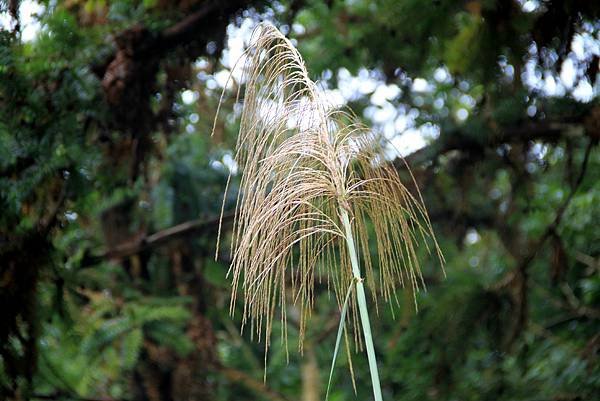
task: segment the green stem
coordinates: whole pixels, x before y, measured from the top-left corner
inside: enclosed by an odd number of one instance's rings
[[[361,275],[353,236],[347,211],[342,206],[340,209],[342,222],[345,232],[345,238],[347,243],[352,269],[353,275],[356,281],[357,299],[359,309],[361,325],[363,330],[372,383],[374,397],[376,401],[383,401],[373,341],[363,282]]]

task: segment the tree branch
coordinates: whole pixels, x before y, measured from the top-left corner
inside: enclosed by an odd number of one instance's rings
[[[586,148],[584,158],[581,165],[579,174],[573,188],[561,206],[557,210],[555,218],[551,224],[547,227],[542,236],[538,239],[537,243],[521,262],[519,266],[520,269],[524,269],[530,264],[546,241],[558,228],[565,212],[583,180],[586,173],[591,151],[594,145],[594,141],[590,141]]]
[[[412,167],[421,165],[427,162],[433,162],[440,156],[455,150],[470,152],[481,152],[486,149],[495,148],[505,143],[523,143],[534,140],[542,140],[548,142],[554,142],[565,136],[578,136],[582,123],[574,122],[536,122],[503,129],[497,134],[492,134],[487,138],[475,138],[456,128],[443,132],[437,140],[403,158],[397,158],[394,162],[395,167],[400,170],[405,169],[407,164]]]
[[[590,140],[586,148],[579,174],[571,191],[561,206],[557,209],[555,217],[531,249],[522,259],[515,270],[510,272],[506,278],[500,281],[503,285],[508,285],[517,279],[517,295],[518,309],[516,317],[516,323],[509,338],[508,344],[512,344],[525,326],[527,317],[527,303],[528,305],[527,290],[528,268],[546,242],[558,228],[565,212],[578,189],[581,184],[586,173],[590,155],[592,149],[595,144],[595,140]]]
[[[214,0],[206,2],[197,10],[180,21],[162,31],[147,35],[143,42],[137,43],[136,49],[130,49],[130,51],[139,57],[145,57],[160,58],[167,52],[178,46],[186,44],[194,40],[199,40],[199,33],[206,32],[214,33],[213,28],[218,23],[222,24],[225,18],[234,14],[243,8],[251,6],[252,2],[237,0]],[[118,50],[106,56],[103,61],[92,66],[92,70],[100,77],[103,77],[109,65],[118,56]],[[119,38],[124,36],[131,29],[142,31],[144,27],[138,26],[125,30],[116,36],[117,45],[120,45]]]
[[[160,246],[185,235],[195,234],[217,228],[219,224],[219,217],[207,219],[197,219],[184,222],[149,235],[136,238],[132,241],[123,243],[116,246],[99,254],[85,257],[82,266],[91,266],[106,260],[120,260],[134,255],[148,249]],[[229,224],[233,219],[233,212],[223,216],[223,224]]]

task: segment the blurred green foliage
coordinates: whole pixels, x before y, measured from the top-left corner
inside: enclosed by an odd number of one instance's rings
[[[0,399],[111,399],[312,400],[307,389],[316,387],[323,398],[339,313],[323,282],[317,295],[303,356],[296,353],[298,312],[290,301],[289,353],[276,335],[265,360],[263,342],[240,330],[240,305],[233,305],[234,317],[229,316],[228,250],[230,213],[237,199],[235,173],[224,205],[223,248],[218,261],[213,260],[223,193],[232,162],[239,112],[235,99],[240,81],[224,92],[224,102],[213,138],[209,137],[222,88],[220,79],[232,63],[221,62],[227,29],[268,18],[295,39],[311,73],[327,88],[348,91],[359,77],[359,89],[344,97],[359,115],[390,138],[415,129],[425,135],[425,148],[406,156],[421,190],[447,261],[445,275],[423,248],[419,250],[429,291],[418,294],[419,313],[415,312],[410,292],[399,292],[396,307],[380,304],[372,323],[386,400],[593,400],[600,392],[600,178],[598,75],[600,10],[596,2],[564,1],[365,1],[257,1],[221,10],[225,14],[198,22],[199,30],[172,43],[158,40],[176,24],[213,3],[196,1],[40,1],[38,34],[29,42],[11,26],[0,30]],[[354,355],[351,362],[358,383],[355,396],[346,353],[341,351],[330,400],[370,399],[368,367],[362,352]],[[1,15],[11,21],[10,8],[19,3],[23,13],[32,2],[1,2]],[[381,85],[396,85],[397,93],[381,100],[376,93]],[[573,64],[573,84],[561,78],[566,61]],[[376,118],[377,114],[392,109],[391,123]],[[410,182],[398,158],[395,163]]]

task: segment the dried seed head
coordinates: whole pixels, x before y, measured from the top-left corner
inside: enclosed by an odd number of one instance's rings
[[[240,287],[244,303],[243,324],[251,324],[253,333],[264,334],[267,348],[277,304],[285,327],[287,301],[291,300],[299,305],[301,345],[307,320],[313,307],[315,282],[323,280],[334,292],[339,305],[353,277],[339,216],[340,207],[347,210],[350,216],[368,287],[376,301],[378,296],[391,302],[398,287],[410,286],[414,292],[424,286],[416,250],[418,242],[431,240],[439,257],[443,259],[436,242],[422,200],[411,195],[402,183],[397,171],[386,162],[382,149],[382,140],[363,124],[349,111],[336,110],[308,76],[301,56],[289,40],[270,24],[260,24],[254,32],[251,46],[245,51],[245,94],[235,158],[242,172],[232,238],[232,260],[229,272],[233,279],[232,312]],[[378,269],[374,270],[369,245],[369,235],[374,239]],[[349,313],[356,327],[357,313]],[[350,312],[357,310],[354,300]]]

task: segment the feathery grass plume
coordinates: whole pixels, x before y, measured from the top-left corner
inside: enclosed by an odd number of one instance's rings
[[[381,139],[365,126],[348,110],[339,110],[332,106],[308,75],[302,58],[291,42],[272,25],[263,23],[254,30],[250,46],[246,51],[243,69],[245,89],[239,134],[235,157],[242,173],[232,236],[232,260],[229,272],[233,279],[232,312],[240,286],[244,302],[243,325],[249,324],[260,340],[262,335],[268,349],[275,310],[280,306],[283,331],[286,326],[286,303],[289,298],[300,307],[300,348],[313,304],[315,281],[324,280],[333,291],[340,307],[349,296],[348,315],[354,326],[355,340],[359,345],[365,340],[374,387],[379,385],[372,342],[361,269],[366,274],[365,281],[376,303],[379,294],[385,301],[393,301],[397,287],[410,286],[414,294],[423,285],[416,249],[419,243],[432,239],[436,251],[442,261],[422,199],[411,194],[401,182],[397,171],[385,161]],[[371,259],[367,221],[372,223],[377,252],[376,260]],[[372,269],[375,260],[380,269]],[[381,397],[374,388],[376,400]],[[362,326],[364,339],[358,329]]]

